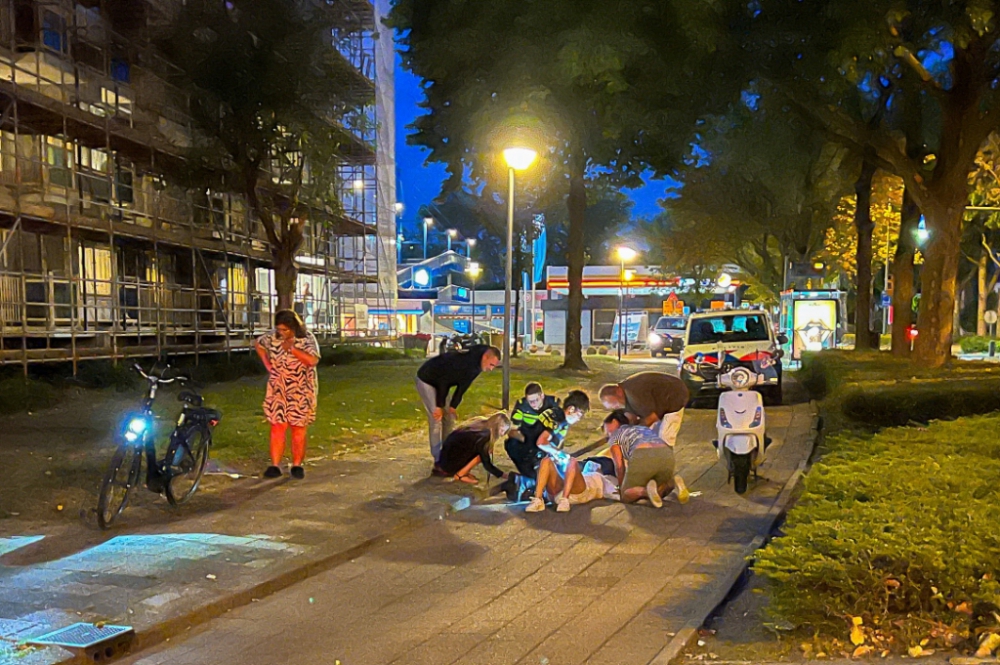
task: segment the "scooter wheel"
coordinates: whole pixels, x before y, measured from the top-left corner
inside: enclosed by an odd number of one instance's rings
[[[734,482],[734,488],[737,494],[743,495],[747,490],[752,461],[751,454],[745,454],[741,455],[735,454],[731,454],[732,473]]]

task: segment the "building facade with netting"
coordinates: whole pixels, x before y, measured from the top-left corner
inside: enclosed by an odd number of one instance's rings
[[[150,30],[168,20],[178,0],[0,0],[0,365],[73,361],[172,353],[207,353],[248,349],[256,336],[269,329],[277,301],[265,230],[238,195],[171,183],[166,165],[182,158],[194,131],[180,91],[171,87],[172,67],[144,44]],[[300,271],[294,305],[318,337],[384,339],[394,336],[395,317],[369,314],[395,310],[395,251],[392,38],[380,21],[381,0],[331,0],[325,4],[340,17],[332,44],[373,91],[345,123],[356,140],[344,149],[338,185],[339,207],[337,217],[309,223],[297,262]]]

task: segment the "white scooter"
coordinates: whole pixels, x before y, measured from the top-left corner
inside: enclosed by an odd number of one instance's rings
[[[720,394],[717,415],[717,440],[713,441],[720,460],[725,460],[729,474],[728,478],[733,480],[735,490],[739,495],[746,492],[751,470],[756,480],[758,467],[764,462],[766,449],[771,441],[765,434],[766,418],[761,394],[751,389],[766,380],[764,376],[744,367],[737,367],[719,375],[717,382],[719,388],[725,390]]]

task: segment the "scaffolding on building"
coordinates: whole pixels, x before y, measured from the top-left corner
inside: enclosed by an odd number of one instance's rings
[[[63,362],[99,358],[112,359],[164,353],[215,353],[249,349],[255,337],[270,329],[276,298],[265,231],[238,195],[182,188],[163,175],[181,162],[194,130],[181,92],[170,85],[171,65],[143,45],[144,29],[167,20],[172,0],[104,4],[105,0],[0,0],[0,365]],[[380,275],[396,268],[381,261],[379,247],[387,241],[379,227],[376,110],[372,103],[349,115],[346,127],[356,139],[344,149],[341,171],[341,214],[308,224],[297,262],[300,270],[295,306],[317,337],[383,339],[393,336],[394,318],[376,326],[368,307],[392,310],[394,295],[383,288]],[[333,43],[360,73],[359,84],[375,86],[376,10],[368,0],[343,0],[327,4],[344,17]]]

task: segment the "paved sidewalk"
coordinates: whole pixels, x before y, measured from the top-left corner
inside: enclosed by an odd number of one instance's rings
[[[489,503],[447,516],[484,496],[484,491],[426,478],[429,465],[424,440],[414,434],[309,469],[306,483],[241,479],[224,491],[196,496],[180,518],[151,496],[137,516],[126,513],[121,535],[84,533],[93,546],[80,548],[80,532],[7,534],[0,538],[0,663],[31,665],[64,662],[71,654],[56,648],[18,651],[19,641],[80,620],[133,625],[139,634],[139,646],[154,644],[238,607],[229,616],[256,611],[308,589],[329,586],[342,594],[324,606],[327,619],[345,611],[337,626],[364,624],[346,634],[318,627],[330,641],[343,634],[342,653],[380,641],[364,631],[391,633],[411,650],[435,630],[458,633],[460,643],[479,644],[466,635],[491,635],[500,629],[494,617],[470,630],[451,628],[460,617],[499,612],[511,622],[524,614],[536,581],[565,601],[544,604],[561,625],[598,595],[623,593],[630,600],[613,611],[615,620],[659,649],[668,639],[666,626],[681,622],[721,570],[732,568],[754,536],[767,528],[767,512],[784,483],[810,451],[808,405],[769,410],[774,441],[764,482],[743,499],[732,494],[710,445],[715,412],[693,410],[686,420],[678,452],[682,472],[703,495],[684,507],[669,504],[664,511],[610,504],[583,507],[568,515],[544,514],[525,521],[522,510]],[[408,608],[389,625],[370,620],[385,604],[402,603]],[[578,629],[566,628],[550,637],[573,643]],[[411,614],[430,621],[419,629],[402,620]],[[497,597],[512,592],[522,599],[513,605]],[[362,656],[344,662],[391,662]],[[225,662],[192,655],[191,663]],[[597,435],[581,429],[580,444]],[[597,614],[589,620],[607,622],[609,617]],[[312,577],[284,593],[267,596]],[[286,650],[297,640],[281,639]],[[426,586],[439,576],[443,584]],[[281,617],[273,625],[288,627]]]
[[[574,508],[570,514],[525,514],[520,507],[483,503],[381,543],[351,561],[196,628],[183,639],[127,660],[134,665],[333,663],[347,665],[600,664],[665,663],[671,654],[663,649],[697,617],[698,622],[726,590],[753,540],[769,531],[778,494],[811,452],[813,415],[809,405],[769,410],[773,444],[763,480],[744,497],[735,495],[706,438],[713,429],[713,411],[699,411],[687,420],[677,449],[681,471],[701,495],[683,507],[670,500],[663,510],[602,502]]]

